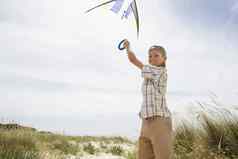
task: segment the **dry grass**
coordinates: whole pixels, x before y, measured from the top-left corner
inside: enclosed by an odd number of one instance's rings
[[[136,155],[137,143],[132,142],[126,138],[120,137],[107,137],[77,136],[79,137],[67,136],[50,133],[40,132],[30,129],[20,129],[8,130],[0,128],[0,159],[64,159],[68,154],[72,155],[95,154],[102,152],[106,152],[117,155],[121,155],[128,159],[135,159]],[[238,117],[234,114],[223,108],[221,109],[209,107],[200,103],[199,103],[202,109],[197,115],[198,125],[193,125],[185,121],[176,128],[174,136],[174,150],[173,159],[238,159]],[[130,151],[127,150],[120,146],[120,144],[134,145]],[[98,143],[99,145],[95,147],[93,144],[89,145],[89,143]]]

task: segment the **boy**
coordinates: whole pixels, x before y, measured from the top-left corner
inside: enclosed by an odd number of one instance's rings
[[[139,116],[142,120],[142,124],[141,129],[138,148],[137,159],[170,159],[172,154],[173,148],[172,144],[173,140],[172,129],[172,116],[170,111],[167,106],[166,100],[167,82],[167,75],[166,62],[167,58],[165,49],[161,46],[151,46],[148,52],[149,58],[149,65],[144,65],[135,55],[130,49],[130,44],[128,40],[125,40],[124,45],[127,51],[129,61],[141,70],[141,74],[144,79],[142,86],[143,104],[142,102],[140,113],[139,111]]]

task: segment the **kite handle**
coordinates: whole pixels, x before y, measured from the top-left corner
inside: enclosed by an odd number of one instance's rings
[[[119,43],[118,48],[120,50],[124,50],[126,48],[121,46],[125,41],[127,39],[125,39],[123,40]]]

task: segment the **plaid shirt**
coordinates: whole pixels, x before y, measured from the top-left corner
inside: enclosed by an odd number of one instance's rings
[[[144,79],[141,90],[143,95],[143,100],[139,114],[140,118],[145,118],[155,116],[171,117],[171,113],[167,106],[166,98],[167,84],[167,71],[166,67],[160,67],[149,65],[145,65],[143,66],[141,74]]]

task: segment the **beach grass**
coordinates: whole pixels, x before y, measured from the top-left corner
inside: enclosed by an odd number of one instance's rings
[[[199,159],[234,159],[238,158],[238,117],[233,113],[229,112],[229,110],[222,108],[223,109],[215,108],[210,108],[209,110],[203,109],[198,113],[198,125],[194,125],[187,123],[183,122],[178,127],[175,132],[174,149],[174,159],[188,159],[192,158]],[[204,104],[202,108],[206,108],[205,107]]]
[[[87,136],[69,136],[48,132],[38,131],[34,129],[27,129],[21,128],[13,129],[9,129],[0,125],[0,159],[67,159],[68,155],[76,156],[93,155],[97,155],[101,153],[106,153],[117,156],[121,156],[127,159],[136,159],[136,151],[138,147],[138,143],[132,141],[125,137],[109,137],[103,136],[99,137]],[[238,118],[236,114],[225,109],[224,108],[220,109],[217,108],[208,110],[205,105],[202,105],[202,109],[197,115],[197,124],[192,124],[186,121],[182,121],[176,128],[174,132],[174,148],[173,159],[238,159]]]

